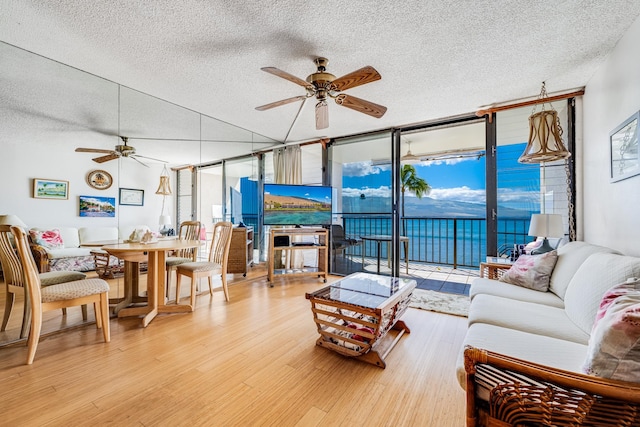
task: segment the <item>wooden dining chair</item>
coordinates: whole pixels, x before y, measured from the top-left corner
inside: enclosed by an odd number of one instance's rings
[[[168,300],[171,287],[171,280],[172,274],[180,264],[197,261],[198,248],[188,248],[186,249],[181,249],[166,258],[166,293]],[[202,226],[199,221],[185,221],[180,224],[179,233],[178,235],[180,240],[200,240],[200,231]]]
[[[223,289],[226,301],[229,301],[229,296],[226,277],[227,266],[233,226],[231,222],[218,222],[214,226],[208,261],[194,262],[184,263],[177,266],[176,303],[180,302],[179,301],[181,276],[186,276],[191,278],[191,305],[195,311],[196,286],[199,280],[203,277],[208,277],[208,282],[210,294],[213,294],[212,279],[212,275],[219,273],[221,274]]]
[[[26,233],[21,227],[12,226],[11,230],[14,237],[21,263],[24,280],[32,316],[28,341],[28,347],[27,364],[32,364],[34,359],[42,326],[42,316],[45,311],[87,304],[93,304],[94,308],[97,328],[102,328],[104,342],[110,342],[110,332],[108,298],[109,286],[107,282],[101,279],[87,279],[53,285],[41,288],[41,282],[35,261],[29,247]]]
[[[1,327],[0,331],[5,331],[9,321],[17,294],[23,296],[23,312],[22,323],[19,337],[23,338],[26,336],[30,321],[31,312],[27,301],[25,289],[25,282],[21,263],[13,243],[13,236],[11,230],[10,225],[0,225],[0,265],[2,265],[6,293],[5,300],[5,308]],[[61,283],[85,279],[87,274],[74,271],[52,271],[44,273],[39,273],[42,287],[48,286]],[[83,320],[87,320],[87,310],[86,305],[82,305],[82,310]],[[63,314],[66,314],[66,309],[63,309]]]

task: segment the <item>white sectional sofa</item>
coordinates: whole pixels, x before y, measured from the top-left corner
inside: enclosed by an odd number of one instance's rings
[[[86,246],[82,246],[94,242],[117,241],[119,238],[119,229],[116,227],[84,227],[80,228],[68,227],[53,227],[49,228],[38,228],[34,230],[51,230],[56,229],[60,231],[60,236],[62,239],[64,247],[60,248],[49,248],[32,242],[31,248],[38,268],[41,273],[51,271],[91,271],[95,269],[95,263],[90,251],[98,249],[96,247]]]
[[[582,375],[582,367],[586,360],[590,334],[603,296],[607,290],[633,277],[640,278],[640,258],[624,256],[611,249],[582,242],[571,242],[557,249],[558,257],[549,281],[549,291],[543,292],[495,280],[479,278],[472,283],[470,290],[469,326],[457,362],[457,378],[463,388],[474,387],[467,399],[468,404],[478,398],[488,400],[489,388],[478,387],[467,373],[475,373],[476,357],[486,362],[486,353],[478,354],[475,349],[485,350],[490,354],[514,358],[540,366],[543,372],[547,367],[549,372],[566,371]],[[473,425],[477,422],[477,408],[468,408],[468,424]],[[636,398],[640,400],[640,391],[636,391]]]

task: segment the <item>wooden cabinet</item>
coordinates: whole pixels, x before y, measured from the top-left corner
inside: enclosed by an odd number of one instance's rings
[[[320,228],[293,228],[275,229],[270,229],[268,265],[268,280],[271,287],[275,276],[294,275],[313,276],[322,277],[326,283],[328,267],[328,258],[327,254],[328,244],[328,230]],[[316,256],[313,265],[305,265],[303,251],[314,251]]]
[[[234,227],[232,232],[227,269],[227,273],[242,273],[245,277],[249,268],[253,265],[254,239],[254,232],[253,227]]]

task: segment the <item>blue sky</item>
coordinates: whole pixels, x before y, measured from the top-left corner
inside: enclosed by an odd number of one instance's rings
[[[438,200],[451,200],[472,203],[485,203],[485,157],[424,162],[414,164],[418,175],[426,180],[432,189],[428,197]],[[506,172],[498,175],[499,195],[499,205],[527,209],[531,207],[532,191],[536,193],[539,177],[538,167],[524,167],[517,162],[517,158],[523,152],[526,143],[498,148],[498,170]],[[343,196],[356,197],[363,193],[367,196],[375,196],[390,197],[390,165],[374,166],[367,162],[344,165],[343,172]]]

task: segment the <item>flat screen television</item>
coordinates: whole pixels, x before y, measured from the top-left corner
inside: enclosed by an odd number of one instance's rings
[[[264,184],[264,225],[282,225],[311,226],[330,225],[332,217],[332,188],[327,186],[292,185],[284,184]]]

